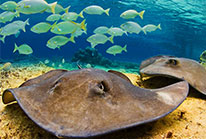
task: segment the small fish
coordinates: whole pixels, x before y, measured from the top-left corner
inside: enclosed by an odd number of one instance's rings
[[[28,55],[33,53],[33,52],[32,48],[28,45],[27,44],[23,44],[18,47],[15,42],[15,47],[13,51],[13,53],[17,51],[18,49],[19,54],[21,54]]]
[[[59,64],[58,67],[61,68],[63,67],[62,64]]]
[[[157,30],[155,29],[160,29],[161,31],[161,27],[159,23],[157,26],[156,26],[152,24],[147,24],[149,25],[145,25],[142,29],[143,29],[146,35],[147,32],[151,32]]]
[[[118,45],[113,45],[115,46],[112,46],[106,50],[107,53],[112,54],[115,56],[117,54],[121,53],[123,51],[127,52],[127,48],[126,50],[127,46],[126,44],[122,49],[122,47]]]
[[[101,27],[97,27],[93,32],[93,33],[98,34],[106,34],[108,32],[109,28],[105,26],[99,26]]]
[[[135,22],[129,21],[125,23],[120,26],[121,28],[127,32],[131,33],[135,33],[138,34],[142,31],[146,34],[145,30],[143,30],[139,24]]]
[[[26,31],[25,28],[26,25],[29,25],[29,20],[28,18],[25,22],[18,20],[13,22],[6,25],[2,28],[1,27],[0,34],[0,35],[4,36],[0,38],[0,39],[4,44],[5,37],[8,36],[17,34],[19,31],[19,30],[23,30],[24,32]]]
[[[92,5],[90,6],[89,6],[82,10],[85,12],[85,13],[95,15],[100,15],[104,13],[109,16],[109,14],[110,8],[109,8],[105,10],[101,7],[96,5]]]
[[[99,34],[95,34],[87,38],[87,41],[91,43],[91,47],[93,48],[97,45],[99,44],[103,44],[107,42],[108,40],[112,43],[114,43],[113,40],[113,36],[109,37],[105,36],[107,35]]]
[[[41,13],[47,10],[47,9],[51,9],[52,13],[55,13],[55,9],[57,2],[56,2],[49,4],[44,0],[22,0],[16,4],[20,5],[16,8],[16,12],[17,11],[24,14],[32,14]]]
[[[14,17],[19,17],[19,13],[17,12],[6,11],[0,14],[0,23],[5,23],[13,20]]]
[[[143,19],[143,15],[145,11],[146,10],[144,10],[140,12],[135,11],[137,10],[128,10],[124,12],[120,15],[121,18],[126,19],[132,19],[136,17],[138,14],[142,20]]]
[[[44,62],[46,64],[48,64],[50,62],[47,58]]]
[[[65,59],[63,57],[62,62],[63,65],[65,63]]]
[[[113,27],[109,28],[107,33],[112,36],[121,36],[125,33],[127,35],[128,35],[126,31],[124,31],[120,28],[116,27]]]
[[[55,63],[52,63],[52,67],[55,67]]]
[[[84,18],[83,13],[83,11],[82,11],[78,14],[74,12],[70,12],[64,13],[61,17],[62,20],[67,21],[76,21],[78,17]]]
[[[56,23],[55,23],[52,25],[46,22],[41,22],[37,24],[32,27],[31,30],[32,32],[40,34],[41,33],[45,33],[49,31],[52,27],[56,25]]]
[[[5,63],[1,68],[0,66],[0,70],[9,70],[11,66],[11,64],[12,63],[9,62]]]
[[[65,45],[67,42],[72,41],[74,41],[72,39],[74,38],[68,38],[65,36],[55,36],[53,37],[47,41],[47,45],[50,49],[51,47],[48,46],[52,46],[53,49],[55,45],[56,47],[55,48]]]
[[[60,4],[56,4],[54,11],[55,11],[55,14],[59,14],[59,13],[68,11],[71,6],[66,7],[68,8],[63,8]],[[47,11],[45,12],[52,13],[52,9],[49,8],[45,10]]]
[[[77,29],[73,34],[72,32],[72,36],[76,37],[81,36],[83,33],[86,34],[88,33],[86,31],[81,29],[82,28],[77,28]],[[74,41],[74,43],[75,43],[75,42]]]
[[[57,14],[53,14],[49,16],[46,18],[46,21],[52,21],[50,22],[57,21],[61,18],[62,15],[58,14]]]
[[[57,24],[53,27],[52,26],[51,32],[57,34],[66,34],[73,33],[78,29],[76,28],[80,28],[86,31],[86,27],[85,22],[87,20],[83,20],[80,24],[78,23],[76,23],[72,21],[64,21]]]
[[[8,1],[4,2],[4,3],[0,5],[0,9],[7,11],[14,11],[18,6],[18,4],[14,1]]]

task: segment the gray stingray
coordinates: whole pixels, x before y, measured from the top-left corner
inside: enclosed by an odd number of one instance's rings
[[[9,103],[16,100],[20,106],[24,111],[37,125],[59,137],[87,137],[99,135],[118,130],[150,122],[158,119],[168,114],[178,107],[185,99],[188,93],[188,84],[185,80],[163,88],[151,90],[152,89],[143,89],[135,86],[129,81],[117,72],[108,72],[97,69],[82,69],[73,71],[59,70],[53,70],[38,77],[27,81],[18,88],[4,90],[2,98],[5,104]],[[13,95],[15,99],[11,99]]]
[[[206,95],[206,69],[201,65],[197,62],[193,60],[185,58],[180,58],[168,56],[157,56],[148,59],[142,62],[140,68],[140,74],[143,80],[144,80],[145,77],[154,76],[164,76],[176,78],[180,79],[185,80],[193,87],[201,93]]]

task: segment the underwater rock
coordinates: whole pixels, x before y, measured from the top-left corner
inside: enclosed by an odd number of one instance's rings
[[[94,65],[98,65],[103,66],[107,68],[114,68],[127,69],[131,69],[136,71],[134,72],[138,72],[139,66],[139,65],[135,63],[119,61],[111,60],[107,58],[102,56],[103,55],[99,53],[98,50],[90,47],[86,47],[85,49],[81,49],[75,53],[71,61],[74,62],[81,62],[87,64],[91,64],[92,67],[94,67]]]
[[[140,73],[142,80],[145,80],[145,78],[148,78],[156,76],[161,76],[165,77],[177,78],[181,80],[185,80],[193,87],[201,93],[205,95],[206,95],[206,71],[204,67],[197,62],[197,61],[185,58],[180,58],[168,56],[156,56],[143,61],[140,67]]]
[[[20,106],[25,112],[37,125],[59,137],[87,137],[105,134],[106,133],[146,123],[156,120],[170,113],[180,105],[187,96],[188,92],[188,86],[187,82],[183,81],[177,83],[163,88],[151,90],[152,89],[143,89],[132,85],[124,75],[120,73],[114,72],[111,73],[96,69],[83,69],[74,71],[60,70],[53,70],[33,79],[28,80],[19,86],[19,88],[9,89],[5,90],[2,97],[5,104],[9,103],[16,100]]]
[[[85,63],[88,63],[92,65],[102,65],[106,67],[110,67],[112,64],[112,62],[108,59],[102,56],[102,54],[101,54],[97,51],[98,50],[90,47],[86,47],[85,49],[81,49],[75,53],[71,60],[73,62],[77,62],[77,61]]]

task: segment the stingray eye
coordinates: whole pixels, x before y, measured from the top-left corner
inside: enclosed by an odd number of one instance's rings
[[[100,89],[101,89],[105,92],[109,91],[109,86],[107,82],[105,81],[101,81],[100,85],[99,83],[100,87],[99,85]]]
[[[173,65],[177,65],[178,63],[178,61],[174,59],[170,59],[165,63],[168,64]]]

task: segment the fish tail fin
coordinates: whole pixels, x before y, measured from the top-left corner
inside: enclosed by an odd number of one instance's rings
[[[57,2],[53,2],[55,3],[48,4],[53,14],[55,14],[55,8],[57,4]]]
[[[142,30],[146,36],[147,32],[144,30],[146,29],[142,29]]]
[[[29,22],[29,18],[24,22],[25,24],[26,25],[30,25]]]
[[[145,10],[144,10],[140,12],[139,15],[142,20],[143,18],[143,17]]]
[[[15,17],[20,17],[20,12],[18,11],[15,12]]]
[[[85,31],[87,31],[85,23],[86,20],[83,20],[80,24],[80,28],[84,30]]]
[[[123,48],[124,51],[127,52],[127,48],[126,50],[127,46],[126,44]]]
[[[128,37],[128,35],[127,31],[124,31],[124,32]]]
[[[69,40],[70,41],[73,43],[75,43],[74,36],[72,35]]]
[[[83,12],[82,10],[79,14],[79,15],[82,19],[83,17],[84,19]]]
[[[13,51],[13,53],[17,51],[18,49],[18,47],[15,42],[15,47]]]
[[[94,48],[96,48],[94,47],[98,44],[94,43],[91,43],[91,47]]]
[[[161,30],[163,30],[161,28],[161,24],[158,24],[157,28]]]
[[[69,6],[64,9],[65,13],[68,13],[71,6]]]
[[[110,38],[109,36],[109,41],[112,43],[114,43],[113,38],[114,38],[113,34]]]
[[[49,27],[51,28],[49,29],[52,29],[56,26],[57,22],[57,21]]]
[[[109,14],[110,8],[109,8],[105,10],[105,12],[109,17]]]
[[[4,37],[0,37],[0,39],[4,44],[5,42],[5,37],[7,36],[2,36]]]

